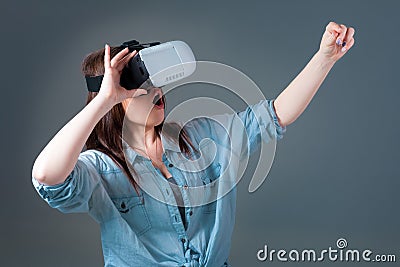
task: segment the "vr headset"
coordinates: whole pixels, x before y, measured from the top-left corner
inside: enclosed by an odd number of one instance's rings
[[[139,52],[128,62],[121,74],[120,85],[128,90],[140,88],[147,89],[154,87],[160,87],[185,78],[192,74],[196,68],[196,63],[194,55],[190,47],[185,42],[179,41],[172,41],[164,43],[156,42],[140,44],[137,40],[132,40],[123,43],[119,48],[128,48],[130,52],[135,50]],[[103,75],[98,76],[85,76],[88,91],[93,92],[98,92],[102,83]]]

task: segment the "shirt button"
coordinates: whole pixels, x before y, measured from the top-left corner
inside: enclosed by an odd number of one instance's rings
[[[189,211],[189,215],[192,216],[193,215],[193,211]]]
[[[184,243],[187,241],[185,240],[187,239],[183,238],[180,240]]]
[[[186,184],[184,185],[183,186],[184,189],[188,189],[188,185]]]
[[[172,167],[175,166],[171,163],[170,162],[168,166],[170,167]]]
[[[126,206],[124,202],[121,203],[121,208],[125,209]]]

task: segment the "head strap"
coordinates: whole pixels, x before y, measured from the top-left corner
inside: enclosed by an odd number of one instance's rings
[[[146,43],[141,44],[136,40],[130,40],[132,41],[127,41],[123,43],[120,46],[120,48],[124,48],[128,47],[130,52],[134,51],[134,50],[138,51],[142,49],[157,45],[161,44],[160,42],[156,42]]]

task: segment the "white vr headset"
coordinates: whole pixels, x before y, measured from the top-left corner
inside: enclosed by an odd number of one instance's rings
[[[130,52],[136,50],[138,52],[128,63],[122,71],[120,81],[121,86],[129,90],[132,89],[142,88],[147,89],[153,87],[161,87],[189,76],[196,70],[196,63],[194,55],[190,47],[185,42],[179,41],[172,41],[164,43],[156,42],[141,44],[135,40],[125,42],[119,47],[123,48],[128,47]],[[85,76],[87,87],[90,92],[99,92],[103,75],[98,76]]]

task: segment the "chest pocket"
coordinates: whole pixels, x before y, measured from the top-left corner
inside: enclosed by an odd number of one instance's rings
[[[202,180],[204,187],[205,185],[204,189],[207,190],[205,195],[208,200],[211,196],[211,191],[214,187],[216,183],[211,183],[214,181],[218,179],[220,175],[221,170],[221,166],[220,163],[214,163],[212,164],[211,164],[205,169],[200,172],[200,176]],[[216,206],[217,202],[216,200],[207,204],[203,205],[203,212],[207,214],[216,212]]]
[[[134,232],[139,236],[143,234],[148,231],[151,227],[150,221],[146,210],[144,205],[142,201],[144,196],[129,196],[131,197],[113,198],[111,199],[119,212],[121,216],[129,225]]]

